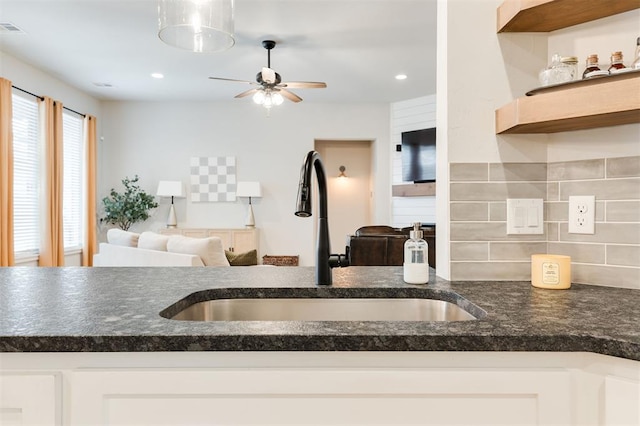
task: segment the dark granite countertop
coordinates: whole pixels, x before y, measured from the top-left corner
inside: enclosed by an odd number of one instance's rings
[[[314,285],[314,269],[305,267],[163,268],[68,268],[0,268],[0,352],[245,351],[523,351],[592,352],[640,361],[640,291],[634,290],[574,284],[571,289],[555,291],[534,288],[527,282],[449,282],[432,276],[429,285],[409,285],[402,282],[402,267],[353,267],[333,270],[334,286],[318,287]],[[477,320],[449,322],[307,321],[235,321],[197,322],[166,319],[160,313],[179,309],[173,304],[187,297],[192,301],[210,298],[267,297],[426,297],[452,301],[481,317]]]

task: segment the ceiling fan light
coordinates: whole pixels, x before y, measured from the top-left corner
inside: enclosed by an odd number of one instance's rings
[[[272,94],[272,98],[273,104],[277,106],[282,104],[284,99],[283,98],[281,94],[276,92]]]
[[[272,95],[270,93],[265,96],[263,106],[267,108],[271,108],[273,105],[274,104]]]
[[[265,101],[265,94],[261,89],[254,94],[252,98],[255,104],[262,105]]]
[[[234,32],[234,22],[233,18],[234,0],[160,0],[158,6],[159,38],[164,42],[172,46],[182,49],[200,53],[224,51],[235,45]]]

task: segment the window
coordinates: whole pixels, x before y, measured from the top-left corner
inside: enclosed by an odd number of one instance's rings
[[[83,186],[82,182],[83,170],[83,118],[73,113],[65,111],[63,115],[63,150],[64,154],[63,173],[63,214],[64,246],[65,250],[81,248],[83,243],[83,220],[82,216],[83,194]]]
[[[13,107],[13,122],[14,176],[14,248],[16,256],[37,254],[40,246],[40,209],[39,202],[40,187],[39,183],[40,175],[40,152],[38,140],[38,105],[36,99],[23,97],[14,93],[12,97]]]

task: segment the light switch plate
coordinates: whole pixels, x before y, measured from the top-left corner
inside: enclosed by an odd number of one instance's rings
[[[543,204],[543,199],[507,199],[507,235],[536,235],[544,233]]]

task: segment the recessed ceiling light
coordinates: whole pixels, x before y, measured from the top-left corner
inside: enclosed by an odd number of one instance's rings
[[[403,74],[399,74],[395,76],[395,79],[399,80],[403,80],[407,79],[407,75]]]
[[[152,72],[151,77],[158,79],[160,79],[164,78],[164,75],[161,73],[153,73]]]

